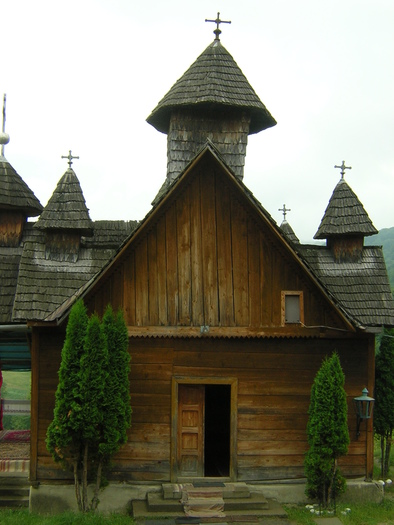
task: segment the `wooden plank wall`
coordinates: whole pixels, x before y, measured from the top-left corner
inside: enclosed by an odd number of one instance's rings
[[[193,173],[188,185],[184,185],[181,193],[176,193],[160,215],[149,223],[105,280],[86,299],[91,311],[96,310],[101,314],[102,307],[110,301],[114,307],[124,307],[127,324],[131,326],[169,326],[276,327],[281,325],[281,290],[304,291],[305,324],[313,326],[323,325],[344,327],[342,323],[304,271],[294,261],[266,224],[257,215],[253,215],[250,206],[243,202],[220,171],[214,172],[212,166]]]
[[[356,421],[351,401],[369,381],[367,365],[368,345],[367,339],[343,340],[292,339],[283,344],[281,339],[248,340],[186,339],[152,339],[134,338],[129,341],[132,360],[130,380],[131,384],[132,425],[128,435],[128,442],[115,457],[110,479],[149,482],[170,480],[171,422],[171,383],[173,375],[181,377],[235,378],[238,383],[237,458],[237,479],[246,481],[297,478],[304,476],[303,466],[304,454],[307,449],[306,428],[311,385],[325,355],[330,355],[333,350],[338,350],[345,375],[349,406],[348,418],[352,441],[348,455],[340,461],[344,474],[350,476],[364,476],[366,467],[366,432],[363,426],[360,438],[356,440]],[[54,464],[45,447],[46,429],[51,420],[60,358],[60,342],[53,337],[45,338],[42,334],[39,361],[40,389],[38,395],[38,427],[37,480],[71,479]]]

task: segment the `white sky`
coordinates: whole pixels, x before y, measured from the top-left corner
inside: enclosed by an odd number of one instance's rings
[[[0,95],[7,93],[6,131],[12,136],[4,155],[45,206],[68,164],[60,158],[70,150],[81,158],[72,164],[81,184],[92,219],[143,219],[166,175],[166,137],[144,121],[161,98],[212,41],[214,24],[204,23],[205,18],[215,19],[219,10],[223,20],[232,20],[231,25],[222,24],[221,42],[232,55],[256,92],[278,123],[275,127],[249,137],[244,182],[280,225],[282,214],[277,210],[285,203],[291,210],[287,218],[300,239],[307,242],[312,240],[340,174],[333,166],[344,161],[353,168],[346,172],[346,180],[356,193],[378,229],[394,226],[394,2],[390,0],[210,0],[0,0]]]

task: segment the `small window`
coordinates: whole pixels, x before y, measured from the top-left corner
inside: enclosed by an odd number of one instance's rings
[[[303,311],[303,292],[287,291],[282,291],[282,302],[281,306],[282,314],[282,326],[289,324],[303,324],[304,320]]]

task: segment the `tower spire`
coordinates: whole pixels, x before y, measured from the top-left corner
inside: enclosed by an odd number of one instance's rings
[[[4,145],[8,144],[10,139],[9,135],[5,132],[6,111],[6,94],[4,94],[3,97],[3,101],[2,122],[2,131],[0,134],[1,154],[4,158]]]

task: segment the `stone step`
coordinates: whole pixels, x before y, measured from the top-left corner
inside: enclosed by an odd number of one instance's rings
[[[223,499],[242,498],[249,498],[251,493],[246,483],[242,482],[214,483],[208,482],[195,482],[193,483],[187,483],[183,484],[169,483],[162,485],[164,499],[174,499],[178,500],[181,499],[183,490],[189,488],[209,489],[210,488],[223,490]]]
[[[262,494],[251,493],[248,498],[241,497],[241,498],[234,497],[234,495],[228,499],[224,499],[224,512],[231,510],[232,511],[236,510],[240,511],[244,509],[253,510],[268,510],[268,502]],[[183,512],[183,506],[180,502],[180,499],[164,499],[161,493],[147,493],[147,509],[152,512]]]
[[[29,489],[17,489],[13,488],[1,487],[0,492],[0,508],[19,508],[23,507],[25,508],[29,506]]]
[[[267,509],[260,510],[248,508],[244,508],[241,510],[224,510],[225,518],[190,518],[186,517],[180,504],[178,512],[174,510],[154,511],[148,508],[147,500],[132,500],[132,515],[137,524],[152,525],[160,524],[169,525],[185,523],[214,523],[221,524],[225,523],[229,525],[237,523],[254,523],[276,525],[284,525],[289,524],[286,513],[279,503],[273,500],[269,500]]]
[[[0,478],[0,508],[14,508],[29,507],[30,484],[19,478],[6,478]]]

